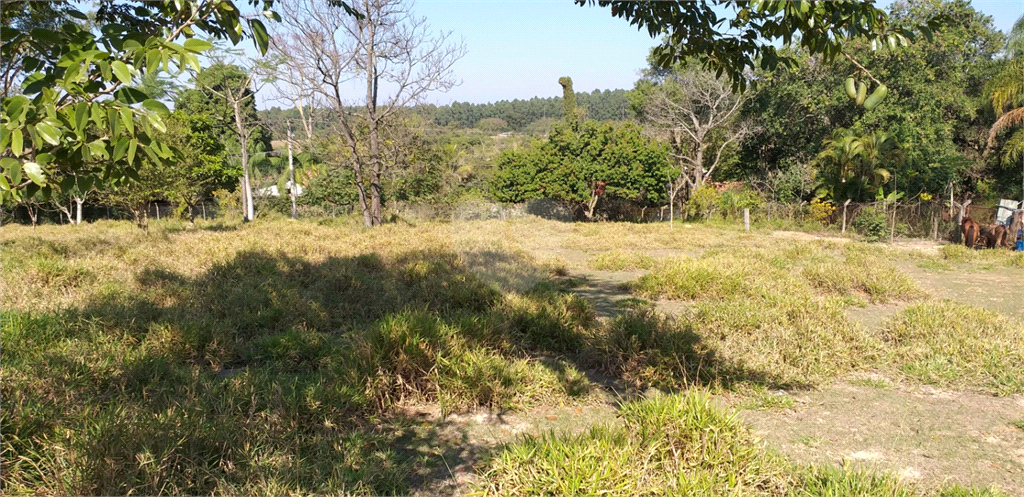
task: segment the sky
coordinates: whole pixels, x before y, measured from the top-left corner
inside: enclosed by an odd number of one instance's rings
[[[451,39],[464,42],[467,54],[454,65],[455,76],[461,83],[449,92],[429,94],[426,101],[439,105],[455,102],[486,103],[504,100],[557,97],[562,91],[557,79],[563,76],[571,76],[576,91],[631,89],[646,61],[650,49],[658,43],[644,31],[639,31],[623,19],[612,17],[610,9],[593,6],[581,7],[568,0],[418,0],[413,8],[417,14],[426,18],[433,30],[451,32]],[[1024,12],[1024,0],[974,0],[971,5],[992,18],[997,29],[1008,33],[1014,21]],[[261,94],[262,108],[281,104],[266,101],[272,96]],[[880,8],[886,9],[890,1],[879,1]],[[353,98],[359,95],[359,89],[353,89]]]

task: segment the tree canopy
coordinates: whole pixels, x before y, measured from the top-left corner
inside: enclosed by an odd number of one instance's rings
[[[936,22],[930,21],[910,29],[890,23],[886,12],[875,7],[873,0],[847,1],[723,0],[714,2],[679,0],[668,1],[654,0],[574,0],[577,5],[596,5],[609,8],[613,16],[623,18],[639,29],[646,28],[649,35],[663,40],[653,51],[653,58],[658,67],[669,68],[692,57],[718,76],[726,75],[736,89],[744,90],[747,83],[746,71],[757,69],[773,70],[780,64],[793,68],[799,60],[776,47],[780,43],[786,47],[795,43],[809,55],[820,55],[827,63],[837,59],[847,42],[853,39],[862,39],[895,47],[915,39],[918,31],[929,37]],[[714,6],[722,6],[733,11],[731,19],[720,16]]]
[[[173,151],[155,135],[165,130],[166,106],[140,90],[140,81],[149,74],[201,69],[198,55],[213,45],[203,38],[228,39],[234,44],[249,36],[263,52],[269,42],[261,17],[275,17],[271,9],[274,0],[247,0],[248,4],[264,15],[243,18],[238,6],[230,0],[204,0],[196,2],[155,2],[100,0],[93,20],[63,1],[28,8],[29,14],[4,18],[0,31],[4,89],[0,125],[0,192],[6,196],[33,195],[37,190],[48,196],[54,187],[76,186],[84,192],[97,182],[120,182],[136,177],[143,156],[157,162],[172,157]],[[56,17],[57,13],[80,22],[26,22]],[[49,179],[55,176],[71,179],[55,186]],[[4,3],[5,12],[15,12],[18,7]]]

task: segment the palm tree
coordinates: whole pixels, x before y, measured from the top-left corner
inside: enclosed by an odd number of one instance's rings
[[[995,148],[999,135],[1009,129],[1018,128],[1003,147],[1002,160],[1004,164],[1019,162],[1024,154],[1024,133],[1019,129],[1024,121],[1024,108],[1022,98],[1024,91],[1024,15],[1015,22],[1008,38],[1005,55],[1009,60],[1004,68],[988,85],[994,111],[998,118],[991,128],[988,143],[989,150]]]
[[[817,163],[821,168],[819,172],[820,182],[817,191],[820,196],[828,196],[834,200],[847,199],[862,200],[888,181],[891,176],[890,170],[884,167],[901,159],[902,155],[895,138],[886,133],[882,132],[859,136],[848,130],[839,129],[832,136],[824,141],[824,148],[817,158]]]

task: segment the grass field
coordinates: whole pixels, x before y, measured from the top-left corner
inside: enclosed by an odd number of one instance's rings
[[[395,224],[369,231],[346,220],[316,222],[269,221],[241,224],[156,222],[146,236],[128,223],[100,222],[85,226],[3,226],[0,398],[2,489],[4,494],[405,494],[428,487],[438,461],[418,448],[427,445],[442,455],[438,432],[408,414],[408,406],[433,406],[442,413],[479,411],[522,412],[539,405],[589,406],[607,402],[606,382],[624,385],[636,395],[617,403],[619,424],[597,424],[576,434],[560,433],[482,448],[470,491],[503,495],[569,494],[910,495],[933,491],[889,474],[848,467],[795,465],[757,440],[731,410],[715,400],[726,393],[762,406],[767,389],[818,388],[857,372],[881,372],[906,382],[1010,396],[1024,391],[1024,328],[1003,314],[933,298],[894,265],[909,260],[923,267],[1024,267],[1021,253],[966,251],[952,245],[930,254],[844,240],[790,240],[782,244],[769,230],[746,233],[729,226],[637,224],[569,224],[538,220]],[[589,270],[646,272],[620,288],[634,296],[614,318],[599,319],[592,303],[577,294],[575,271]],[[845,309],[882,303],[903,306],[878,330],[849,320]],[[685,302],[686,312],[666,316],[652,305],[659,298]],[[950,492],[996,492],[992,489],[943,487]]]

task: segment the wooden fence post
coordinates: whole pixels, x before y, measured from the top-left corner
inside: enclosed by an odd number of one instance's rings
[[[852,199],[848,199],[844,202],[843,206],[842,223],[842,227],[841,232],[845,234],[847,223],[847,208]]]
[[[749,216],[749,208],[744,208],[743,214],[745,231],[749,231],[750,227]]]

